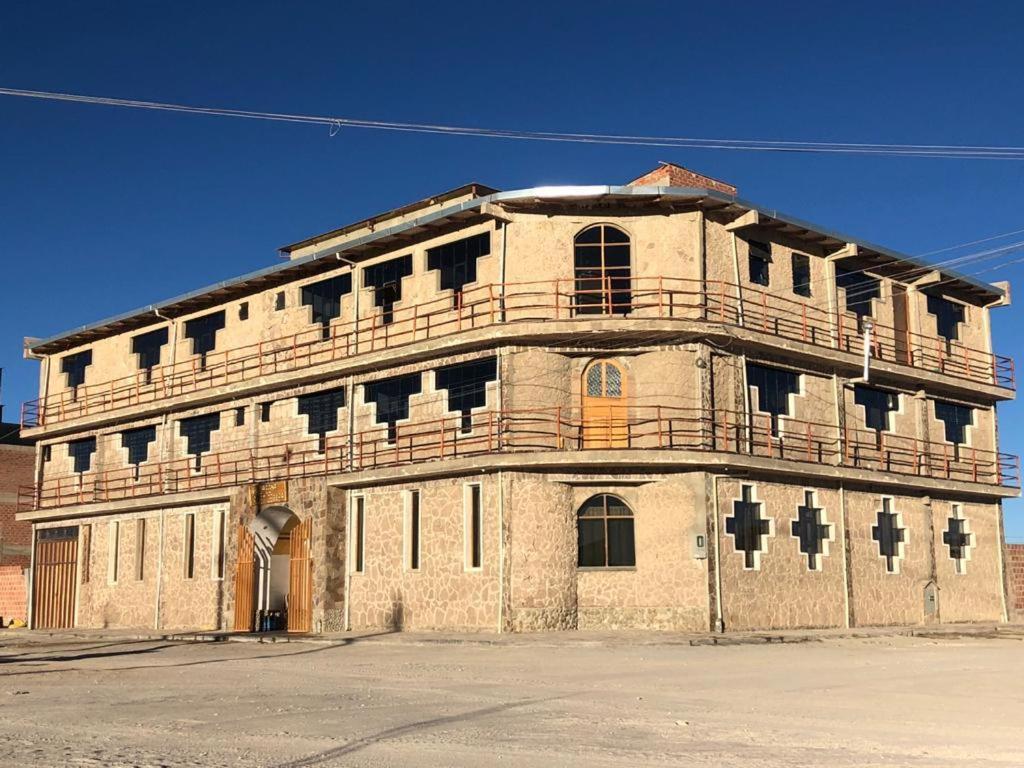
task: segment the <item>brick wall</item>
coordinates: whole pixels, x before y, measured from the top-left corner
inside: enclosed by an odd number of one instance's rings
[[[31,524],[15,520],[18,488],[33,483],[35,452],[33,446],[0,443],[0,613],[5,625],[13,618],[25,620],[27,616],[27,601],[25,571],[30,563],[31,541]]]
[[[1008,587],[1009,591],[1007,607],[1012,619],[1012,614],[1024,615],[1024,544],[1006,544],[1006,567],[1008,578]]]
[[[628,186],[655,186],[694,187],[714,190],[731,195],[737,195],[737,188],[732,185],[695,172],[677,165],[666,163],[658,168],[630,182]]]
[[[9,565],[0,565],[0,616],[3,620],[4,626],[10,623],[11,619],[27,620],[27,603],[25,575],[25,567],[19,564],[11,564]]]

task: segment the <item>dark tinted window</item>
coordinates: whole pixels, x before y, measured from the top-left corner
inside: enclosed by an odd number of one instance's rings
[[[341,298],[352,291],[352,280],[350,272],[322,281],[305,286],[301,289],[302,305],[311,307],[311,314],[312,322],[320,324],[323,330],[323,338],[327,339],[330,335],[330,322],[341,315]]]
[[[744,553],[745,568],[754,568],[758,565],[755,553],[762,552],[762,537],[770,533],[770,522],[762,516],[763,503],[753,500],[753,486],[742,485],[741,499],[733,501],[733,515],[726,518],[726,533],[733,536],[736,551]]]
[[[631,311],[632,297],[630,243],[628,235],[615,227],[604,225],[595,225],[578,234],[574,240],[575,305],[577,314],[626,314]]]
[[[402,299],[402,279],[411,275],[413,271],[412,256],[407,255],[369,266],[364,268],[364,288],[374,288],[374,304],[382,309],[382,322],[385,324],[392,323],[394,304]]]
[[[965,310],[964,306],[951,301],[943,297],[934,295],[927,295],[927,311],[935,316],[938,334],[948,340],[959,340],[959,325],[965,321]]]
[[[488,382],[495,381],[497,373],[496,358],[492,357],[441,367],[435,371],[435,388],[448,390],[448,410],[462,412],[462,431],[469,431],[472,426],[471,409],[486,406],[486,386]]]
[[[757,409],[771,415],[771,425],[773,434],[778,430],[778,417],[782,415],[790,416],[789,396],[800,392],[800,378],[798,373],[752,363],[747,363],[747,383],[757,391]]]
[[[187,439],[186,452],[195,457],[195,467],[197,471],[201,466],[201,454],[209,451],[211,446],[211,438],[212,432],[220,428],[220,413],[214,413],[183,419],[179,423],[179,434]]]
[[[878,542],[880,555],[885,558],[887,571],[894,572],[896,563],[899,556],[899,544],[904,541],[904,529],[898,526],[898,514],[891,512],[891,503],[889,499],[883,499],[883,510],[877,513],[877,524],[872,527],[872,539]]]
[[[216,333],[225,327],[225,314],[222,310],[205,316],[186,321],[184,326],[185,336],[192,341],[192,353],[201,357],[201,367],[205,368],[207,354],[216,348]]]
[[[135,467],[135,478],[139,478],[139,465],[148,460],[149,446],[156,440],[156,425],[152,425],[122,432],[122,447],[128,450],[127,462]]]
[[[859,321],[872,315],[872,300],[880,299],[880,284],[878,279],[869,275],[859,272],[853,272],[836,267],[836,287],[843,289],[846,310],[857,315]]]
[[[635,566],[635,541],[633,513],[623,500],[613,495],[602,494],[589,498],[579,509],[577,515],[578,541],[578,566],[583,567]]]
[[[97,444],[95,436],[74,441],[68,443],[68,454],[73,460],[73,472],[80,473],[89,471],[91,467],[91,457],[95,453]]]
[[[83,384],[85,380],[85,370],[92,362],[92,350],[86,350],[66,357],[61,359],[61,370],[66,376],[66,382],[68,387],[73,389]]]
[[[806,297],[811,297],[812,293],[811,286],[810,258],[806,255],[793,252],[791,262],[792,270],[793,290],[795,294]]]
[[[149,383],[152,379],[152,368],[160,364],[162,347],[168,343],[168,329],[164,327],[136,336],[132,340],[132,352],[138,356],[138,368],[146,372],[146,382]]]
[[[854,402],[865,408],[865,424],[867,428],[879,431],[887,431],[891,428],[889,414],[897,410],[899,406],[898,394],[885,391],[862,385],[856,385],[854,391]]]
[[[935,416],[944,423],[946,441],[959,445],[966,442],[966,429],[973,424],[973,409],[967,406],[941,401],[935,401]]]
[[[307,417],[307,433],[318,435],[318,449],[322,452],[325,448],[326,433],[336,430],[338,425],[338,410],[345,406],[345,388],[339,388],[331,390],[307,394],[298,397],[298,413]]]
[[[409,397],[421,393],[421,373],[413,374],[386,379],[364,385],[364,401],[368,404],[373,402],[376,406],[376,423],[388,425],[388,441],[394,442],[397,433],[396,422],[409,418]]]
[[[748,269],[750,282],[759,285],[768,286],[770,282],[770,264],[772,260],[770,245],[765,243],[754,241],[749,241]]]
[[[477,235],[433,248],[427,251],[427,269],[440,271],[440,286],[442,290],[454,290],[453,305],[459,307],[461,300],[461,293],[464,286],[477,280],[477,259],[490,253],[490,232],[485,232]]]

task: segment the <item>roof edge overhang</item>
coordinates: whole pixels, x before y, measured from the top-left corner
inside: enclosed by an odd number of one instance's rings
[[[174,316],[184,315],[235,297],[249,294],[321,271],[325,260],[369,246],[385,247],[386,242],[442,223],[474,216],[486,217],[487,204],[517,204],[524,206],[587,200],[625,201],[649,198],[654,202],[691,200],[717,203],[719,208],[732,208],[739,212],[755,211],[764,218],[832,240],[838,245],[854,244],[861,250],[891,262],[900,262],[932,272],[935,267],[917,258],[830,230],[728,194],[703,188],[679,187],[585,186],[545,186],[498,192],[466,200],[324,249],[180,295],[158,303],[145,306],[43,339],[26,339],[25,348],[28,354],[50,354],[82,345],[103,337],[157,323]],[[950,270],[941,270],[950,284],[958,284],[972,292],[983,305],[1000,300],[1005,293],[1003,289]]]

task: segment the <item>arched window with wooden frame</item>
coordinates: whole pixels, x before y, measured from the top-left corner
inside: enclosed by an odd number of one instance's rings
[[[617,227],[604,224],[589,226],[576,235],[574,242],[575,313],[580,314],[610,315],[617,314],[628,314],[632,309],[631,264],[631,247],[629,235]]]
[[[628,447],[629,439],[627,378],[620,362],[608,360],[593,361],[585,370],[583,377],[582,408],[583,448],[611,448]]]
[[[609,494],[599,494],[588,499],[577,511],[578,551],[578,568],[624,567],[635,566],[635,541],[633,512],[625,501],[617,496]]]

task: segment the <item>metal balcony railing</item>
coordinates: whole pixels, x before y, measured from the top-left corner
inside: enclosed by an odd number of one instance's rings
[[[488,454],[552,452],[579,453],[596,450],[651,451],[690,451],[751,456],[787,462],[854,468],[996,486],[1020,487],[1020,465],[1016,456],[964,446],[928,443],[897,435],[857,429],[840,430],[836,426],[781,417],[774,426],[770,417],[719,410],[702,414],[697,409],[623,406],[620,413],[606,410],[601,417],[584,418],[578,411],[555,409],[474,412],[467,424],[460,415],[419,423],[398,424],[390,434],[387,426],[326,438],[320,451],[317,437],[259,447],[191,456],[68,475],[46,477],[39,488],[22,488],[18,507],[23,510],[102,502],[227,487],[249,483],[345,473]]]
[[[48,426],[88,416],[150,404],[220,386],[255,380],[261,377],[298,370],[483,327],[529,321],[574,321],[582,324],[610,316],[622,322],[657,319],[698,321],[735,326],[820,347],[860,353],[862,344],[855,316],[831,311],[745,285],[741,303],[735,285],[726,282],[660,277],[630,279],[627,291],[621,278],[609,279],[605,286],[580,291],[572,280],[484,285],[457,295],[454,307],[451,295],[392,311],[392,321],[386,324],[381,313],[355,321],[335,322],[326,330],[318,325],[297,333],[141,371],[130,376],[56,392],[24,404],[21,423],[26,427]],[[1015,379],[1012,359],[964,346],[959,342],[902,331],[875,323],[872,332],[872,353],[877,359],[986,384],[1014,387]]]

